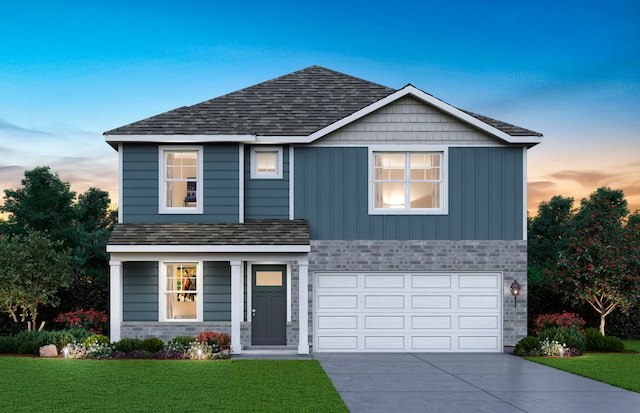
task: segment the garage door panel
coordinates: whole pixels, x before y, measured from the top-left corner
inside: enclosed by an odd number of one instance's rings
[[[318,347],[324,351],[354,351],[358,350],[358,338],[356,335],[346,336],[334,336],[329,335],[325,336],[320,336],[317,338],[318,342]]]
[[[348,352],[404,351],[435,352],[465,351],[470,352],[493,352],[502,351],[502,276],[497,273],[352,273],[316,273],[314,293],[314,351],[321,352],[341,351]]]
[[[458,283],[460,289],[495,289],[499,287],[499,275],[495,274],[460,274],[458,277],[459,282]]]
[[[413,316],[412,319],[411,329],[452,329],[452,316]]]
[[[459,316],[458,319],[458,328],[462,330],[463,329],[489,329],[496,330],[499,326],[499,321],[497,316]]]
[[[365,284],[364,282],[365,288],[373,289],[382,288],[404,288],[405,279],[404,275],[389,275],[385,274],[383,275],[364,275]]]
[[[357,309],[358,297],[355,295],[323,295],[318,297],[318,301],[317,303],[318,309]]]
[[[404,316],[365,316],[365,329],[404,329],[405,327]]]
[[[365,295],[365,309],[404,309],[404,296],[400,295],[391,296],[375,295]]]
[[[495,351],[498,346],[499,336],[458,336],[458,349],[461,351]]]
[[[412,350],[417,351],[452,351],[452,341],[451,336],[413,336],[411,340],[412,344]]]
[[[449,274],[429,274],[425,275],[411,275],[411,286],[416,289],[425,288],[433,289],[436,288],[442,288],[447,289],[452,287],[452,276]]]
[[[487,309],[494,310],[498,309],[498,297],[495,295],[462,295],[458,297],[458,309]]]
[[[357,288],[358,274],[320,274],[317,278],[317,288],[337,288],[341,289],[350,288]]]
[[[421,295],[412,295],[412,309],[444,309],[448,310],[452,308],[451,303],[451,296]]]
[[[376,351],[404,351],[404,336],[364,336],[364,342],[365,350]]]
[[[358,329],[358,316],[319,316],[317,319],[318,329]]]

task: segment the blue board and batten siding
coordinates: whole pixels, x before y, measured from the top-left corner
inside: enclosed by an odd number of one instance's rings
[[[364,147],[296,147],[295,152],[295,219],[308,219],[312,239],[339,240],[375,240],[386,239],[409,240],[509,240],[522,239],[523,221],[523,149],[519,147],[453,147],[448,150],[449,162],[448,190],[449,213],[445,215],[368,215],[368,149]]]
[[[204,144],[203,163],[203,179],[204,201],[203,214],[158,214],[159,172],[159,150],[157,144],[123,144],[122,163],[123,177],[122,181],[123,201],[122,210],[123,223],[160,223],[183,222],[217,222],[230,223],[239,221],[239,175],[238,144]]]
[[[245,179],[244,183],[245,189],[244,205],[245,219],[249,220],[262,219],[289,219],[289,147],[284,145],[282,153],[283,160],[282,167],[283,171],[281,179],[251,179],[251,146],[245,146]]]
[[[159,262],[124,262],[123,267],[123,321],[159,321]],[[230,321],[231,313],[231,268],[229,262],[213,262],[205,261],[203,265],[203,295],[204,303],[203,321]]]

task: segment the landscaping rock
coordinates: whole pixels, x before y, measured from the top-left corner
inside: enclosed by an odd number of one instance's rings
[[[51,345],[46,345],[39,348],[39,353],[40,357],[57,357],[58,355],[57,349],[55,345],[53,344],[49,344]]]

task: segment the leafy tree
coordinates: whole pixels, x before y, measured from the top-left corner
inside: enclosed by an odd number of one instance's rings
[[[69,184],[61,181],[57,174],[52,174],[48,167],[37,167],[32,170],[26,171],[21,188],[15,190],[9,189],[5,190],[4,204],[0,206],[0,212],[4,212],[9,214],[8,220],[3,223],[2,229],[3,233],[11,235],[25,235],[31,232],[40,232],[46,234],[49,239],[62,241],[65,247],[70,240],[71,234],[70,229],[74,221],[74,211],[72,207],[76,194],[70,190]]]
[[[528,262],[532,265],[538,267],[542,267],[556,261],[561,251],[566,249],[572,229],[574,211],[573,206],[574,199],[570,197],[555,196],[548,202],[542,202],[538,208],[538,214],[529,221],[528,242]]]
[[[600,331],[604,336],[606,316],[618,308],[625,313],[637,303],[640,292],[640,237],[638,233],[639,219],[634,215],[628,218],[629,213],[623,191],[606,188],[600,188],[587,199],[583,199],[579,210],[574,218],[575,232],[570,236],[567,247],[557,260],[554,268],[547,272],[555,288],[562,292],[565,298],[573,303],[586,302],[600,315]]]
[[[38,307],[49,305],[56,306],[60,301],[57,295],[58,290],[69,285],[72,279],[70,271],[70,262],[68,254],[57,250],[61,242],[53,242],[39,232],[32,232],[25,236],[17,235],[0,239],[0,311],[8,313],[14,322],[27,322],[29,330],[37,328]]]

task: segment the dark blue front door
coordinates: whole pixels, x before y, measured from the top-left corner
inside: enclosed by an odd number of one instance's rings
[[[252,345],[286,345],[286,340],[286,265],[253,265],[252,271]]]

